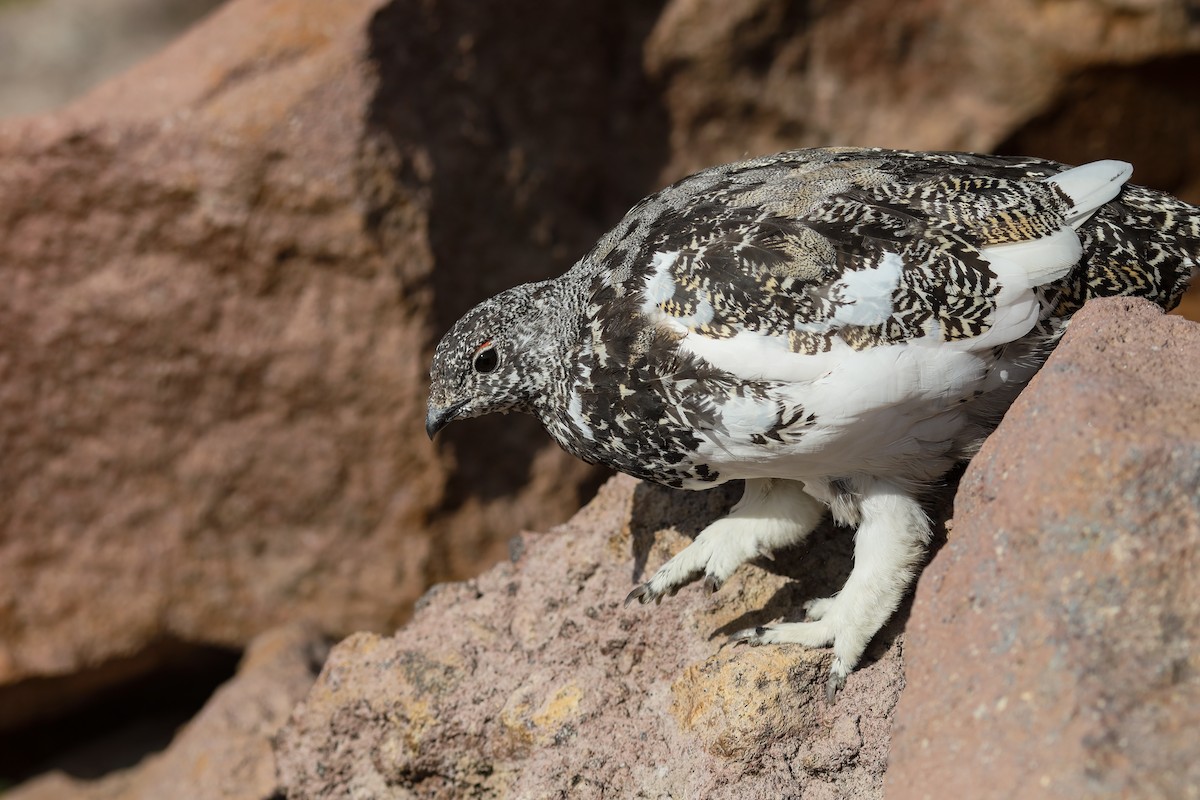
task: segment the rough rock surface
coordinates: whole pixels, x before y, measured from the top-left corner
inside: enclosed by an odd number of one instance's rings
[[[275,793],[277,783],[271,740],[311,685],[328,647],[315,630],[297,624],[262,633],[250,645],[235,676],[215,693],[201,712],[178,733],[167,752],[149,757],[136,767],[109,775],[98,781],[79,781],[60,773],[50,773],[3,794],[5,800],[209,800],[265,800]]]
[[[567,524],[546,535],[527,534],[514,542],[513,559],[468,582],[438,587],[424,599],[413,620],[392,638],[358,634],[336,646],[313,690],[277,740],[281,787],[288,797],[452,798],[469,796],[540,797],[870,798],[880,796],[892,712],[903,682],[895,627],[886,630],[832,708],[822,700],[830,653],[794,647],[752,648],[722,646],[728,633],[781,616],[799,618],[802,601],[834,590],[849,570],[850,531],[823,527],[806,553],[793,553],[768,565],[743,567],[716,596],[693,586],[658,606],[621,608],[622,599],[646,570],[654,569],[698,532],[736,497],[736,489],[689,493],[658,488],[621,476],[606,485],[595,500]]]
[[[721,649],[721,635],[778,616],[796,616],[804,599],[835,587],[848,566],[848,537],[825,527],[808,551],[742,571],[712,599],[691,588],[655,609],[621,609],[617,602],[637,579],[687,542],[675,531],[653,531],[673,521],[691,536],[722,507],[722,492],[688,495],[617,478],[576,518],[550,535],[526,535],[515,543],[514,559],[471,582],[438,587],[395,639],[358,635],[337,646],[312,692],[277,741],[282,789],[290,797],[446,798],[460,796],[878,797],[885,766],[890,797],[1183,797],[1197,784],[1200,749],[1191,733],[1200,722],[1200,599],[1193,580],[1200,541],[1200,327],[1138,300],[1099,301],[1076,318],[1066,340],[969,469],[958,498],[952,534],[923,575],[906,635],[903,614],[891,624],[833,709],[817,701],[828,654],[795,648]],[[908,680],[889,757],[891,710],[902,685],[900,647]]]
[[[1195,710],[1200,707],[1196,639],[1200,629],[1200,600],[1191,581],[1200,533],[1200,421],[1196,406],[1200,327],[1133,300],[1097,302],[1077,317],[1064,343],[969,469],[957,499],[954,530],[922,577],[911,618],[903,613],[883,633],[832,709],[820,700],[829,653],[790,648],[722,648],[722,637],[739,628],[797,614],[804,600],[836,589],[849,567],[849,532],[825,525],[808,547],[741,571],[714,597],[692,587],[656,608],[621,608],[624,593],[730,505],[737,487],[705,493],[676,492],[617,477],[570,522],[547,534],[525,534],[511,544],[511,559],[472,581],[438,586],[422,599],[415,618],[392,639],[361,633],[337,645],[310,693],[275,740],[278,781],[203,782],[232,796],[413,798],[581,796],[824,798],[881,796],[885,768],[890,797],[1054,797],[1109,796],[1182,797],[1196,781]],[[171,796],[168,781],[215,741],[244,752],[237,740],[207,726],[257,696],[240,681],[220,693],[170,751],[129,773],[90,786],[49,777],[20,790],[19,799]],[[259,725],[243,774],[267,775],[260,737],[277,725],[282,704],[271,703],[270,722]],[[293,654],[287,668],[302,692],[311,676]]]
[[[1200,473],[1200,325],[1161,313],[1142,301],[1110,300],[1091,304],[1077,316],[1058,351],[1020,398],[964,476],[956,501],[954,534],[926,570],[919,585],[907,631],[905,692],[897,714],[888,787],[890,798],[1130,797],[1194,798],[1200,781]]]

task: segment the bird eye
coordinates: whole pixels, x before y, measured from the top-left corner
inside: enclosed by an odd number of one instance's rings
[[[499,361],[499,357],[494,347],[487,344],[477,351],[473,363],[473,367],[476,372],[485,374],[494,371],[498,365]]]

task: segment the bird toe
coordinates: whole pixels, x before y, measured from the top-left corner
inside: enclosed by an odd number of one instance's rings
[[[805,618],[810,621],[819,621],[825,618],[833,607],[835,599],[834,597],[814,599],[803,604],[803,609],[805,613]]]
[[[845,686],[848,670],[843,669],[840,660],[835,658],[833,666],[825,687],[825,698],[827,705],[831,706],[835,704],[839,692]]]
[[[650,595],[652,594],[648,584],[641,584],[628,593],[624,601],[624,606],[627,607],[635,600],[641,604],[646,604],[651,599]]]
[[[664,591],[654,587],[652,582],[647,582],[636,587],[628,594],[624,602],[626,607],[636,600],[640,605],[646,605],[653,601],[656,605],[660,605],[664,596]],[[667,596],[673,596],[678,588],[666,590]]]
[[[764,636],[767,631],[766,627],[760,627],[744,629],[731,634],[726,642],[733,645],[746,644],[752,647],[756,647],[764,643]]]

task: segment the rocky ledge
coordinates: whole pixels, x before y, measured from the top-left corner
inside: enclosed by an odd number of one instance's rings
[[[511,542],[511,558],[474,580],[437,586],[422,599],[413,619],[392,637],[359,633],[337,644],[312,684],[318,640],[300,629],[266,635],[249,653],[242,669],[163,754],[94,784],[50,774],[8,794],[8,800],[142,798],[185,787],[192,798],[448,798],[467,797],[828,798],[913,797],[1184,797],[1200,780],[1200,658],[1200,598],[1195,583],[1200,551],[1200,326],[1138,300],[1096,301],[1078,315],[1063,343],[965,473],[930,502],[942,533],[912,603],[883,631],[833,707],[821,700],[829,653],[792,647],[743,648],[724,645],[727,633],[778,617],[797,616],[804,600],[834,591],[850,568],[850,533],[826,524],[803,548],[740,570],[715,596],[690,588],[657,607],[621,607],[626,591],[736,500],[737,487],[687,494],[616,477],[571,521],[547,533],[524,533]]]
[[[1181,796],[1200,782],[1200,744],[1184,734],[1200,721],[1200,597],[1195,590],[1200,537],[1200,327],[1136,300],[1099,301],[1080,314],[1063,344],[968,470],[957,493],[953,525],[922,579],[910,615],[904,612],[882,634],[834,707],[820,701],[829,653],[790,647],[747,649],[723,645],[726,633],[780,616],[797,615],[802,601],[833,589],[849,567],[849,533],[825,526],[804,550],[742,570],[716,596],[689,589],[658,607],[623,609],[620,601],[641,576],[667,558],[734,499],[736,490],[690,495],[617,477],[574,520],[547,534],[524,534],[513,542],[512,559],[473,581],[440,586],[426,596],[413,621],[393,637],[357,635],[337,645],[312,690],[276,741],[280,786],[288,797],[448,798],[453,797],[875,797],[888,785],[890,797]]]
[[[796,648],[744,648],[723,645],[729,632],[799,612],[802,600],[831,591],[848,569],[848,534],[825,528],[809,552],[741,571],[715,596],[693,587],[658,606],[622,608],[622,599],[638,579],[678,550],[736,499],[736,490],[689,495],[618,477],[570,522],[547,534],[526,534],[515,540],[512,559],[475,580],[435,588],[410,624],[392,638],[356,635],[337,646],[317,683],[278,741],[281,781],[290,796],[301,797],[671,797],[785,797],[805,785],[810,797],[877,794],[886,767],[889,731],[903,679],[896,629],[883,636],[834,708],[822,701],[829,656]]]

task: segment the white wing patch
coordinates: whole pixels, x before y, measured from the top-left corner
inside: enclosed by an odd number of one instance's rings
[[[671,299],[675,292],[675,285],[671,270],[680,255],[680,251],[656,252],[652,260],[653,271],[647,276],[644,293],[645,299],[642,309],[643,313],[650,314],[658,305]]]
[[[831,295],[833,300],[847,303],[835,310],[834,319],[843,324],[866,326],[883,323],[894,313],[892,294],[899,285],[904,263],[899,255],[891,252],[885,254],[877,267],[857,270],[847,270],[838,281],[833,284]]]
[[[594,433],[583,412],[582,403],[582,397],[578,391],[573,391],[568,406],[568,414],[572,422],[582,437],[592,442],[595,438]]]
[[[854,351],[843,342],[835,340],[831,351],[815,355],[805,355],[792,352],[785,338],[744,329],[731,338],[715,339],[689,330],[670,317],[662,314],[661,319],[684,335],[678,346],[681,350],[703,359],[717,368],[746,381],[770,380],[803,382],[814,380],[834,367],[838,361]]]
[[[1002,304],[1023,291],[1058,280],[1066,276],[1082,256],[1082,245],[1073,227],[1064,227],[1050,235],[1035,239],[984,247],[980,251],[996,273],[999,290],[996,302]]]

